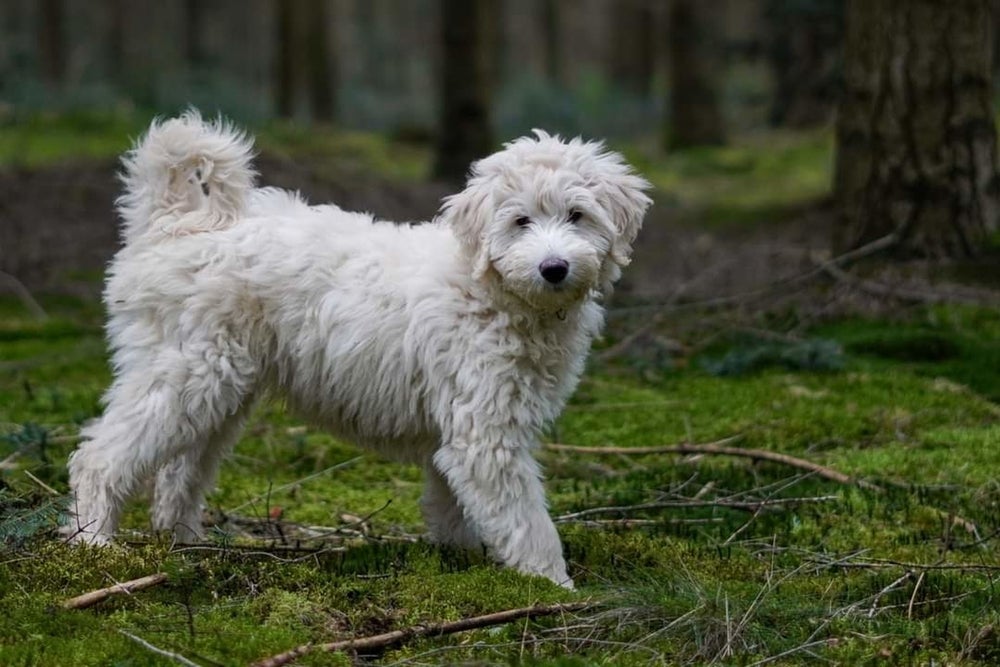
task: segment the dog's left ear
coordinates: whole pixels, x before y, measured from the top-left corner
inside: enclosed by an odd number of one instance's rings
[[[489,268],[489,255],[485,235],[489,225],[495,215],[492,191],[487,182],[487,177],[476,173],[476,165],[473,165],[473,171],[465,189],[458,193],[445,198],[438,217],[451,226],[457,238],[472,259],[472,275],[474,279],[481,279]]]
[[[646,193],[652,186],[647,180],[635,174],[630,166],[619,153],[606,150],[598,143],[595,147],[594,165],[595,169],[594,176],[596,182],[592,184],[597,199],[607,213],[617,232],[612,244],[610,257],[618,267],[627,266],[630,261],[632,246],[641,227],[643,218],[652,201]]]

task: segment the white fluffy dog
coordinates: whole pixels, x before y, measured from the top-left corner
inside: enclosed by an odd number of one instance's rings
[[[179,541],[201,538],[201,503],[214,482],[221,457],[236,442],[257,396],[278,389],[297,412],[341,436],[395,458],[424,465],[427,479],[421,506],[433,539],[469,547],[485,545],[498,561],[572,587],[533,453],[542,427],[557,417],[579,379],[590,344],[603,323],[601,300],[621,273],[649,203],[648,184],[602,144],[562,140],[539,131],[474,164],[466,189],[446,199],[437,220],[418,226],[397,225],[330,205],[310,206],[295,193],[253,186],[252,141],[221,121],[206,124],[194,111],[153,125],[124,160],[125,194],[119,199],[124,245],[110,265],[105,293],[115,378],[105,397],[104,416],[83,428],[83,441],[68,463],[75,500],[68,532],[74,539],[103,544],[114,535],[125,501],[153,479],[152,527],[172,531]]]

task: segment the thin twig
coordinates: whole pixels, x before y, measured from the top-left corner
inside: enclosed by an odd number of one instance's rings
[[[22,453],[18,451],[15,451],[9,455],[2,460],[0,460],[0,471],[7,470],[12,470],[17,468],[16,460]]]
[[[249,500],[240,505],[228,510],[227,513],[234,513],[242,509],[268,497],[272,494],[280,492],[326,474],[330,472],[344,468],[360,460],[363,456],[356,456],[356,457],[343,461],[327,468],[276,488],[272,489]]]
[[[629,314],[654,312],[663,313],[693,308],[725,306],[744,303],[802,283],[821,275],[825,271],[821,265],[806,271],[771,283],[762,287],[735,294],[695,301],[676,303],[655,304],[646,306],[627,307],[609,310],[609,317]],[[825,263],[843,268],[844,266],[897,245],[902,237],[902,230],[898,230],[857,248],[829,260]]]
[[[853,478],[834,469],[797,457],[767,450],[730,447],[725,444],[741,439],[743,435],[737,435],[714,442],[698,444],[692,443],[682,443],[675,445],[643,447],[591,447],[560,444],[547,444],[547,448],[553,450],[579,453],[648,455],[653,454],[685,454],[718,455],[740,457],[777,463],[807,471],[825,479],[848,485],[855,485],[872,491],[882,491],[881,487],[866,481]]]
[[[179,654],[162,649],[155,646],[143,639],[126,631],[118,629],[118,632],[152,652],[173,661],[188,667],[199,667],[201,666]]]
[[[888,285],[854,276],[831,262],[817,262],[821,269],[834,279],[851,287],[875,296],[897,299],[897,300],[924,304],[949,303],[958,303],[985,306],[995,305],[1000,301],[995,294],[969,295],[965,294],[928,291],[899,286]]]
[[[733,263],[729,260],[715,265],[675,287],[659,311],[652,316],[647,323],[625,336],[620,341],[601,352],[596,357],[601,361],[607,361],[618,356],[632,346],[638,339],[652,331],[657,327],[661,325],[670,308],[683,298],[690,287],[706,277],[710,277],[718,273],[721,269],[726,268]]]
[[[908,580],[913,576],[913,572],[909,570],[878,592],[874,597],[868,613],[868,618],[873,618],[877,612],[878,608],[878,604],[884,596]]]
[[[763,499],[755,501],[743,501],[720,499],[701,501],[686,500],[653,502],[632,505],[596,507],[562,515],[555,518],[555,522],[566,522],[597,514],[625,513],[657,509],[680,508],[700,508],[717,507],[750,511],[758,511],[761,507],[780,506],[820,502],[828,502],[840,500],[839,496],[827,496]]]
[[[48,316],[46,312],[32,295],[22,282],[14,276],[6,272],[0,270],[0,284],[3,284],[18,297],[26,308],[39,320],[46,320]]]
[[[547,605],[540,605],[508,610],[485,615],[461,619],[457,621],[424,625],[418,625],[377,635],[321,644],[305,644],[285,652],[265,658],[253,664],[253,667],[279,667],[290,663],[311,652],[362,651],[381,649],[396,645],[411,639],[426,637],[433,637],[509,623],[524,618],[533,618],[583,610],[593,606],[592,602]]]
[[[829,568],[854,569],[876,569],[899,568],[916,571],[949,571],[972,572],[1000,572],[1000,565],[994,565],[978,563],[941,563],[927,564],[898,561],[887,559],[879,559],[867,561],[854,561],[843,559],[825,562],[813,560],[816,565]]]
[[[23,470],[24,474],[44,490],[51,495],[56,496],[62,495],[56,490],[52,487],[44,482],[28,470]]]
[[[926,571],[921,571],[916,582],[907,607],[907,619],[912,620],[914,604],[919,590],[926,576]]]
[[[803,651],[813,648],[832,644],[837,642],[838,638],[826,638],[824,639],[816,640],[805,643],[769,657],[760,660],[751,664],[751,667],[759,667]]]
[[[579,521],[574,523],[583,527],[606,528],[622,527],[627,528],[646,526],[683,525],[715,523],[720,523],[724,521],[721,517],[708,517],[710,518],[687,519],[637,519],[633,518],[611,519],[598,519]]]
[[[86,593],[64,601],[62,606],[67,609],[84,609],[99,603],[114,595],[123,594],[128,594],[164,583],[167,579],[167,574],[161,572]]]

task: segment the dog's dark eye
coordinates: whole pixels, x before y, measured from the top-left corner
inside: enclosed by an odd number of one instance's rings
[[[531,219],[525,216],[521,216],[516,219],[515,222],[519,227],[523,227],[528,225],[531,223]]]
[[[568,220],[571,223],[575,223],[579,221],[582,217],[583,213],[577,210],[574,210],[569,213]]]

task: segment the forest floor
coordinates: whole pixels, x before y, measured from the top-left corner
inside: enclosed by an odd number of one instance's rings
[[[109,376],[98,301],[100,263],[115,243],[110,209],[115,190],[113,157],[141,127],[139,122],[49,119],[0,128],[0,212],[28,244],[32,210],[44,210],[38,231],[51,254],[19,259],[2,247],[4,270],[21,277],[36,301],[0,297],[0,617],[0,665],[242,665],[307,643],[321,644],[536,605],[588,603],[548,610],[560,613],[439,637],[405,637],[395,644],[346,653],[314,650],[296,664],[351,664],[360,656],[382,665],[527,663],[534,664],[995,664],[1000,661],[1000,326],[994,265],[884,264],[873,258],[847,268],[828,262],[830,142],[825,134],[750,136],[727,148],[661,157],[647,148],[621,147],[659,189],[634,262],[609,309],[609,328],[564,416],[546,433],[540,455],[577,592],[500,568],[480,555],[433,547],[422,540],[420,469],[381,460],[295,420],[279,403],[264,404],[226,465],[205,512],[209,541],[185,547],[149,534],[147,509],[137,501],[126,514],[121,545],[100,549],[66,547],[52,532],[66,501],[66,462],[82,422],[97,415]],[[396,219],[426,219],[447,188],[422,180],[429,161],[426,147],[379,137],[277,126],[261,130],[263,179]],[[63,608],[66,600],[89,591],[161,572],[153,586],[78,609]]]

